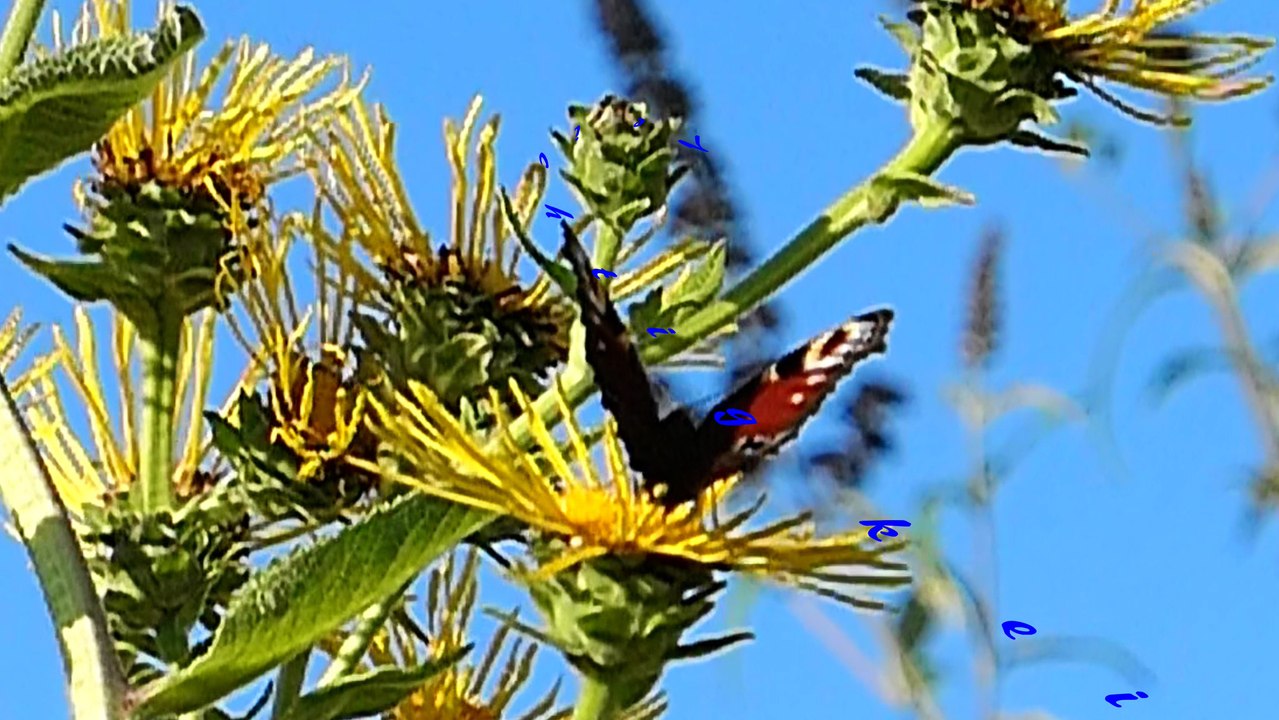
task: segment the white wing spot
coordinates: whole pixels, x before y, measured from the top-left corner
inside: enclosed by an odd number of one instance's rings
[[[793,393],[790,399],[792,404],[798,406],[802,404],[805,397],[803,393],[795,392],[797,393]]]

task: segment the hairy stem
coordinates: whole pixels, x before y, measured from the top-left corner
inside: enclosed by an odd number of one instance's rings
[[[107,620],[65,509],[6,385],[0,377],[0,497],[10,512],[12,523],[24,543],[39,580],[57,634],[67,682],[71,715],[74,720],[124,720],[128,687],[108,630]]]
[[[367,649],[372,637],[385,623],[388,617],[410,584],[406,583],[390,596],[371,606],[362,614],[353,631],[342,643],[332,661],[318,682],[317,687],[324,687],[336,681],[353,670],[357,665]]]
[[[140,486],[131,496],[138,507],[148,514],[172,508],[173,498],[171,478],[173,473],[176,393],[176,370],[183,317],[162,301],[155,308],[154,320],[138,327],[138,342],[142,365],[142,389],[143,401],[139,441],[140,459],[139,478]]]
[[[883,223],[896,212],[904,198],[891,184],[881,181],[895,174],[908,173],[929,176],[963,145],[960,136],[951,125],[940,123],[918,129],[900,152],[870,178],[847,192],[777,252],[719,299],[709,304],[680,324],[675,335],[663,335],[660,341],[646,344],[643,349],[644,360],[650,364],[662,361],[694,345],[765,301],[788,284],[850,234],[869,224]],[[571,376],[561,378],[570,407],[579,405],[594,391],[593,378],[590,368],[578,368]],[[553,425],[559,421],[556,401],[552,393],[545,393],[534,404],[535,411],[544,422]],[[521,415],[511,426],[514,440],[521,445],[529,441],[528,418]]]

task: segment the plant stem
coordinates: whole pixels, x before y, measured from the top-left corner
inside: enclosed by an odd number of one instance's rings
[[[276,682],[275,701],[273,706],[272,715],[273,720],[282,720],[287,717],[300,694],[312,648],[309,647],[291,658],[281,666]]]
[[[612,720],[620,708],[615,707],[616,701],[611,687],[598,679],[581,673],[579,677],[581,684],[572,720]]]
[[[367,649],[374,633],[385,624],[387,618],[409,586],[408,582],[390,596],[368,608],[360,617],[353,632],[344,640],[329,666],[317,683],[317,687],[322,688],[336,681],[353,670]]]
[[[972,470],[970,495],[974,501],[973,557],[979,566],[985,565],[985,588],[978,582],[973,583],[976,611],[981,618],[973,629],[978,653],[974,666],[980,706],[978,717],[982,720],[996,720],[998,700],[998,669],[994,633],[998,590],[997,541],[992,507],[994,490],[985,446],[985,434],[988,422],[987,404],[992,399],[984,390],[983,374],[980,369],[973,369],[968,385],[976,400],[976,416],[968,430]]]
[[[957,131],[949,124],[939,123],[917,130],[902,150],[870,178],[847,192],[777,252],[719,299],[709,304],[680,324],[676,335],[663,335],[660,341],[646,344],[643,349],[644,360],[650,364],[662,361],[694,345],[775,294],[851,233],[868,224],[884,222],[895,213],[903,199],[887,183],[878,182],[890,175],[904,172],[929,176],[964,144]],[[579,374],[562,378],[569,407],[576,407],[594,392],[593,377],[588,367]],[[542,394],[534,404],[535,412],[545,422],[554,426],[558,421],[557,403],[552,392]],[[513,438],[520,446],[529,440],[528,416],[520,416],[510,425]]]
[[[35,30],[45,4],[45,0],[14,0],[8,19],[0,39],[0,78],[7,78],[21,62]]]
[[[138,342],[142,365],[142,407],[139,446],[140,451],[139,488],[131,494],[136,506],[145,512],[152,513],[172,508],[173,502],[171,479],[173,470],[176,390],[176,371],[183,317],[162,301],[156,305],[153,321],[138,327]]]
[[[58,638],[68,687],[71,716],[76,720],[124,720],[128,687],[108,630],[107,620],[65,510],[6,384],[0,377],[0,497],[11,512],[12,523],[22,539],[38,577]]]
[[[1215,311],[1233,363],[1238,369],[1238,376],[1245,397],[1252,409],[1266,451],[1267,463],[1273,465],[1279,461],[1279,423],[1270,391],[1273,386],[1266,374],[1265,366],[1258,357],[1240,311],[1237,297],[1232,286],[1227,285],[1220,293],[1204,293]]]

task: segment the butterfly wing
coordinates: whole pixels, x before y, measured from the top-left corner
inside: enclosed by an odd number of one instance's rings
[[[638,352],[612,302],[593,273],[588,256],[568,224],[562,220],[564,239],[564,254],[572,267],[577,281],[576,296],[586,334],[585,356],[601,392],[601,404],[615,417],[619,436],[627,452],[631,467],[644,478],[645,486],[651,488],[660,483],[675,486],[685,484],[683,478],[691,472],[690,460],[696,453],[694,443],[696,431],[692,418],[685,410],[679,409],[662,418],[649,378]]]
[[[697,444],[704,457],[705,476],[697,481],[704,486],[716,479],[738,472],[747,472],[795,438],[841,381],[863,360],[886,351],[888,331],[894,316],[892,309],[883,308],[855,316],[845,323],[825,332],[790,352],[760,373],[748,380],[715,406],[698,425]],[[756,424],[724,425],[717,422],[716,416],[730,409],[744,411],[755,418]]]

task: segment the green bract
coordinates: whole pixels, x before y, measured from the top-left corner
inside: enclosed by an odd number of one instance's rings
[[[890,73],[868,68],[858,69],[856,75],[890,97],[908,105],[912,127],[918,129],[943,123],[955,128],[964,144],[981,145],[1005,141],[1046,150],[1087,154],[1086,149],[1019,128],[1024,121],[1050,126],[1060,119],[1051,102],[1075,96],[1076,92],[1056,78],[1062,63],[1048,45],[1030,45],[1012,36],[990,13],[966,9],[947,0],[928,0],[908,15],[916,27],[881,19],[883,25],[911,57],[909,73]]]

